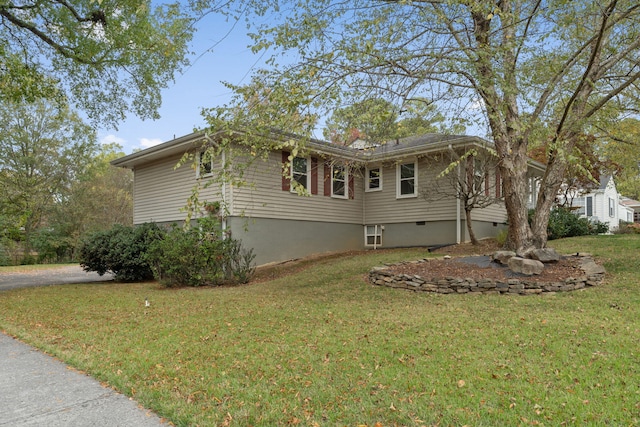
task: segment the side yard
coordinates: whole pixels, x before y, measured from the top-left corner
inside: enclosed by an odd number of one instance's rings
[[[114,283],[78,284],[4,291],[0,299],[0,329],[52,354],[129,395],[177,425],[305,425],[403,425],[637,425],[640,421],[640,274],[640,235],[618,235],[575,238],[551,242],[561,252],[589,252],[603,261],[610,273],[604,285],[582,291],[547,296],[473,295],[433,295],[372,286],[363,280],[369,268],[380,263],[425,257],[425,252],[417,249],[352,254],[296,264],[291,272],[286,265],[261,273],[257,282],[237,287],[166,289],[154,282],[127,284]]]

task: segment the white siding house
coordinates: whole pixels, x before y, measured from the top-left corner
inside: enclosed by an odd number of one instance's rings
[[[621,221],[627,221],[629,217],[627,208],[620,205],[621,197],[617,191],[613,177],[607,176],[601,178],[599,187],[588,193],[582,194],[573,199],[572,206],[577,209],[576,213],[591,220],[596,220],[603,223],[608,223],[610,232],[619,227]]]
[[[165,223],[180,222],[186,218],[183,209],[195,186],[200,188],[199,196],[200,201],[217,202],[223,206],[222,228],[255,250],[257,265],[293,259],[317,253],[382,247],[435,246],[468,241],[464,213],[459,200],[454,197],[429,202],[424,196],[438,175],[449,163],[445,154],[458,156],[472,149],[485,151],[490,142],[477,137],[430,134],[363,149],[340,146],[320,141],[309,141],[306,154],[292,158],[287,148],[275,149],[265,158],[255,159],[243,173],[241,186],[227,179],[210,182],[217,172],[233,167],[233,153],[223,151],[220,157],[205,164],[198,159],[204,141],[212,138],[199,131],[113,161],[113,165],[132,169],[134,173],[134,224],[149,222]],[[499,176],[486,172],[482,182],[498,184],[491,191],[487,184],[486,193],[495,192],[496,204],[471,212],[474,230],[478,238],[494,236],[506,225],[506,211],[503,204]],[[534,191],[536,179],[542,175],[544,166],[531,160],[529,173]],[[175,168],[184,153],[192,153],[197,161]],[[306,189],[306,196],[300,196],[294,190],[299,183]],[[251,153],[234,148],[234,153],[247,157]],[[283,173],[283,165],[290,168],[288,175]]]

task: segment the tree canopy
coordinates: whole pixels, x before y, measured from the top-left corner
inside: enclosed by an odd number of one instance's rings
[[[178,3],[155,5],[150,1],[128,0],[30,0],[16,2],[4,1],[0,3],[0,101],[15,102],[30,102],[44,98],[51,100],[66,101],[67,97],[93,121],[114,124],[123,119],[128,110],[143,118],[157,118],[160,104],[160,91],[173,79],[174,73],[187,63],[188,43],[193,35],[190,27],[193,18]]]
[[[604,112],[638,111],[638,79],[640,75],[640,4],[634,0],[506,0],[441,1],[437,0],[375,1],[356,0],[351,2],[267,0],[235,3],[246,15],[248,23],[258,22],[252,30],[255,51],[271,51],[270,69],[257,72],[251,85],[235,88],[238,95],[227,109],[218,109],[213,116],[231,118],[244,111],[236,124],[247,123],[246,119],[259,117],[258,125],[274,124],[273,115],[261,114],[263,105],[283,105],[283,112],[296,111],[296,123],[284,129],[303,132],[313,128],[314,121],[341,106],[355,104],[366,99],[382,98],[390,101],[400,109],[409,101],[420,98],[445,108],[448,119],[470,123],[493,140],[499,160],[498,167],[504,183],[504,197],[509,223],[508,246],[523,252],[546,244],[549,213],[569,163],[573,160],[576,141],[590,123],[602,118]],[[531,227],[527,219],[527,151],[540,135],[547,136],[547,170],[540,183],[536,210]],[[253,88],[277,88],[267,93]],[[616,120],[621,116],[608,114],[607,120]],[[262,95],[262,102],[256,103],[254,94]],[[268,20],[262,16],[274,10]]]
[[[369,142],[380,143],[399,138],[436,132],[443,129],[437,125],[445,119],[438,113],[434,105],[422,100],[417,100],[407,103],[405,110],[397,111],[392,103],[383,99],[368,99],[343,108],[337,109],[327,121],[323,134],[326,139],[332,142],[347,145],[358,139]]]
[[[47,222],[47,216],[55,204],[60,203],[68,197],[72,184],[84,174],[97,147],[95,133],[77,115],[66,108],[58,108],[46,102],[38,102],[34,104],[0,104],[0,123],[2,123],[0,135],[0,182],[2,190],[0,197],[0,212],[12,229],[23,229],[27,244],[32,232]]]

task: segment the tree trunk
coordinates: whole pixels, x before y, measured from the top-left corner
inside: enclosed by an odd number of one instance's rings
[[[473,230],[471,215],[471,209],[465,208],[465,217],[467,228],[471,242],[474,245],[478,245],[479,243],[477,239]]]
[[[503,178],[505,204],[507,211],[508,233],[505,247],[520,254],[524,254],[534,248],[533,236],[528,221],[528,207],[527,202],[528,194],[526,145],[522,144],[518,150],[504,155],[500,167],[500,171]]]
[[[548,164],[545,173],[536,203],[536,208],[531,226],[533,238],[533,242],[536,247],[541,248],[545,247],[547,242],[548,237],[547,228],[551,210],[563,180],[566,169],[566,165],[562,162],[555,161]]]

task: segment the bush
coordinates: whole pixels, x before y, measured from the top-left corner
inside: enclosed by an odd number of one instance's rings
[[[575,214],[570,209],[559,207],[552,210],[550,216],[547,231],[549,240],[558,239],[568,237],[572,237],[604,233],[608,231],[608,223],[604,223],[597,221],[591,221],[586,218],[582,218]]]
[[[119,281],[135,281],[153,279],[153,273],[147,261],[146,253],[153,242],[163,238],[166,233],[154,223],[146,223],[139,226],[133,227],[117,225],[108,230],[92,234],[83,240],[80,250],[79,259],[81,265],[85,271],[94,271],[101,275],[111,271]]]
[[[508,234],[508,229],[505,228],[500,230],[497,234],[495,238],[497,243],[500,247],[504,247],[506,243]]]
[[[70,237],[62,235],[56,230],[50,229],[42,229],[35,232],[31,239],[32,247],[38,253],[37,263],[55,263],[68,262],[73,260],[75,247],[73,239]]]
[[[614,234],[640,234],[640,224],[638,223],[632,223],[621,221],[619,226],[618,229],[614,231]]]
[[[255,270],[252,264],[254,258],[253,251],[243,249],[240,241],[228,237],[224,238],[219,223],[212,217],[198,219],[198,226],[185,229],[174,226],[163,238],[152,243],[147,254],[147,259],[157,280],[162,284],[169,287],[189,285],[187,286],[217,285],[224,283],[246,283],[250,278]]]

